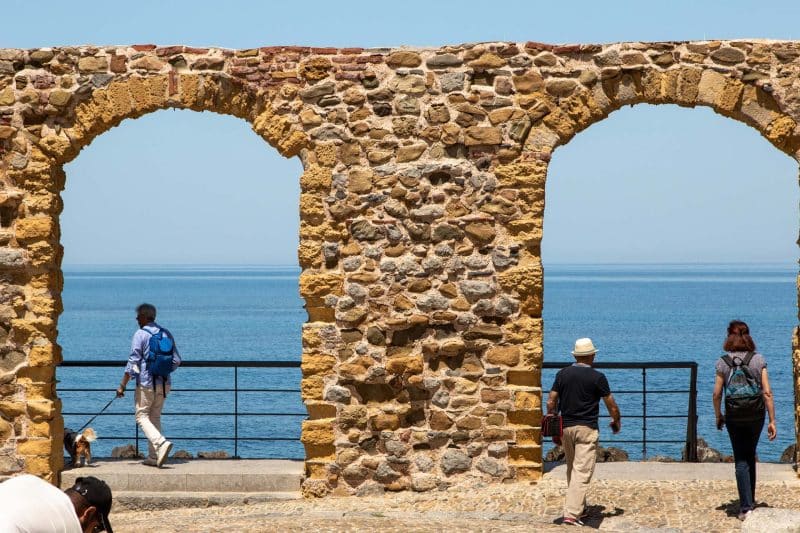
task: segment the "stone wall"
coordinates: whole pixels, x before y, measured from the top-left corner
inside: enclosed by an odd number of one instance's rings
[[[753,126],[780,150],[796,158],[800,147],[800,42],[710,41],[556,46],[534,42],[472,44],[429,49],[351,49],[288,47],[231,50],[149,45],[0,50],[0,475],[25,470],[57,481],[62,464],[62,417],[54,379],[61,354],[55,335],[63,285],[59,225],[65,164],[95,137],[124,120],[169,107],[205,110],[239,116],[285,157],[301,157],[300,289],[310,318],[303,328],[302,395],[310,417],[301,425],[306,457],[305,494],[354,493],[376,490],[428,490],[464,474],[492,480],[536,480],[541,474],[541,441],[537,427],[541,415],[542,279],[540,248],[546,172],[554,148],[619,107],[643,102],[709,106],[719,113]],[[795,380],[800,366],[800,348],[794,346]]]

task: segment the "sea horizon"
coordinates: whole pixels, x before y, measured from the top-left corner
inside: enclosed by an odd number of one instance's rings
[[[590,266],[612,266],[619,265],[623,266],[650,265],[656,266],[660,265],[669,266],[698,266],[729,265],[733,266],[748,265],[762,265],[766,266],[789,265],[789,261],[721,261],[717,262],[707,261],[671,261],[667,262],[651,261],[593,261],[589,262],[581,261],[543,261],[544,264],[555,266],[585,265]],[[63,263],[61,268],[98,267],[129,267],[133,268],[148,267],[222,267],[228,268],[293,267],[300,268],[298,264],[285,263],[202,263],[187,262],[187,263]],[[800,264],[800,259],[793,260],[792,264]]]
[[[797,322],[796,265],[785,262],[696,263],[544,263],[543,333],[544,361],[571,361],[570,350],[576,337],[592,336],[599,350],[598,361],[696,361],[698,365],[698,432],[715,448],[728,451],[727,434],[715,431],[710,400],[714,361],[719,356],[727,322],[735,317],[749,322],[758,348],[767,358],[777,402],[779,441],[762,446],[760,453],[765,460],[776,460],[794,437],[791,337]],[[299,265],[273,264],[172,264],[65,264],[64,312],[59,317],[59,337],[65,360],[91,361],[126,358],[131,336],[136,328],[132,309],[142,301],[150,301],[159,308],[159,320],[175,334],[185,360],[301,360],[301,328],[308,320],[298,288]],[[58,371],[66,387],[99,383],[116,385],[118,372],[93,371],[88,383],[76,372]],[[648,421],[648,439],[666,435],[679,439],[685,434],[685,419]],[[683,388],[688,385],[688,372],[673,378],[666,373],[648,372],[648,388]],[[639,386],[640,372],[607,371],[612,390],[631,390]],[[273,443],[269,447],[248,449],[246,455],[290,456],[300,454],[299,444]],[[664,404],[656,396],[648,406],[648,414],[686,413],[686,395]],[[264,375],[276,388],[299,389],[299,371]],[[207,386],[208,375],[186,369],[176,375],[178,386]],[[263,400],[292,412],[304,410],[298,393]],[[618,398],[625,416],[641,412],[641,395],[625,394]],[[90,412],[103,398],[82,399],[74,394],[64,398],[65,411],[75,411],[75,401]],[[106,434],[130,430],[132,420],[113,416],[101,430]],[[680,457],[680,445],[651,445],[647,453]],[[299,436],[299,421],[273,427],[284,436]],[[625,425],[628,439],[641,435],[641,423],[630,417]],[[550,387],[555,371],[542,371],[542,389]],[[642,456],[636,445],[621,445],[635,459]],[[84,332],[87,324],[100,333],[89,342]],[[603,435],[603,445],[616,445],[611,435]],[[192,424],[180,421],[181,430],[191,433]],[[66,423],[79,425],[80,417],[71,416]],[[223,424],[216,431],[224,435]]]

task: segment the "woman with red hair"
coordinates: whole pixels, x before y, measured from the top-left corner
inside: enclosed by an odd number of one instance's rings
[[[767,365],[763,356],[758,352],[745,322],[734,320],[729,324],[723,348],[726,354],[717,360],[713,400],[718,431],[726,425],[732,446],[735,465],[735,474],[740,502],[739,520],[744,520],[752,511],[755,505],[756,465],[756,450],[765,420],[765,410],[770,417],[767,432],[770,442],[777,437],[774,409],[774,401],[768,378]],[[723,389],[725,393],[725,416],[721,409]]]

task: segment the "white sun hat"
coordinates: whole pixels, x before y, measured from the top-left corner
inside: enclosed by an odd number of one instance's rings
[[[586,356],[595,354],[597,351],[594,346],[592,340],[589,338],[580,338],[575,341],[575,346],[572,352],[572,356]]]

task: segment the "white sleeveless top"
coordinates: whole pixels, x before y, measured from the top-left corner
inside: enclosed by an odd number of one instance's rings
[[[58,488],[35,476],[26,473],[0,483],[0,533],[83,533],[73,505],[68,496]]]

